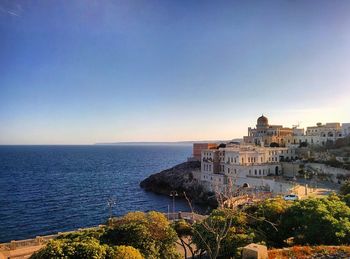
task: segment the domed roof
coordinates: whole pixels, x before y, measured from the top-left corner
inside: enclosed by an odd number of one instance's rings
[[[257,120],[257,124],[260,125],[268,125],[268,121],[267,117],[266,117],[264,115],[260,116]]]

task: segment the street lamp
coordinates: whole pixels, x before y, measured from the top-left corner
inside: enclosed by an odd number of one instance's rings
[[[109,209],[109,219],[112,219],[112,209],[114,206],[115,204],[116,206],[116,199],[112,197],[110,197],[107,201],[107,202]]]
[[[170,197],[172,197],[173,201],[173,214],[175,214],[175,196],[179,196],[178,195],[177,191],[173,190],[175,191],[171,191],[170,193]]]
[[[308,178],[307,171],[306,171],[304,175],[305,187],[305,196],[309,195],[308,194],[308,192],[307,187],[308,189],[307,178]]]

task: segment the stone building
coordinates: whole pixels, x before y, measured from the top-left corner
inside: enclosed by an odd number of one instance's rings
[[[268,118],[262,115],[257,120],[256,128],[248,127],[248,136],[244,136],[244,142],[248,144],[253,144],[261,146],[269,146],[272,144],[280,146],[285,146],[288,144],[286,140],[287,138],[292,136],[296,134],[303,134],[303,129],[291,128],[287,128],[280,125],[269,125]]]
[[[277,146],[284,147],[292,145],[299,145],[303,142],[305,142],[309,145],[318,145],[322,146],[336,141],[336,140],[350,135],[350,123],[343,123],[342,125],[338,122],[322,124],[317,122],[316,126],[311,126],[307,127],[304,133],[304,129],[294,126],[291,128],[284,127],[281,125],[269,125],[267,117],[262,115],[257,120],[256,128],[248,127],[248,136],[244,136],[244,143],[253,144],[260,146]]]
[[[223,188],[230,182],[238,186],[248,186],[260,188],[264,188],[267,190],[272,191],[276,190],[276,184],[273,177],[280,176],[282,172],[280,161],[290,161],[296,159],[295,149],[283,147],[263,147],[248,145],[230,145],[224,148],[202,150],[201,169],[201,181],[207,188],[212,189],[215,187]]]
[[[334,123],[328,123],[324,124],[320,123],[317,123],[316,126],[311,126],[307,127],[307,129],[304,135],[298,136],[294,136],[292,142],[296,144],[300,144],[300,143],[304,142],[310,145],[316,145],[323,146],[327,144],[328,143],[334,143],[337,139],[342,138],[345,136],[344,129],[345,127],[343,128],[340,123],[336,122]],[[348,123],[343,123],[344,127]]]
[[[342,135],[345,137],[350,136],[350,123],[342,123]]]
[[[200,161],[201,159],[202,150],[209,149],[216,149],[218,146],[218,144],[214,143],[194,143],[193,146],[192,153],[192,157],[189,157],[188,160],[191,161]]]

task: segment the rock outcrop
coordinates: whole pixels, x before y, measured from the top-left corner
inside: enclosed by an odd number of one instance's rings
[[[141,182],[140,185],[145,191],[150,191],[158,194],[169,195],[171,191],[176,190],[180,197],[184,197],[184,192],[193,202],[201,204],[206,204],[212,207],[216,207],[217,205],[216,200],[213,193],[204,191],[204,189],[194,177],[192,172],[196,170],[200,170],[200,162],[196,161],[188,161],[190,162],[185,162],[155,174],[153,174]]]

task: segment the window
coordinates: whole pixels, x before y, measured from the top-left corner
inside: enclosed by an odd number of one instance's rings
[[[257,170],[255,168],[255,175],[257,175]]]

